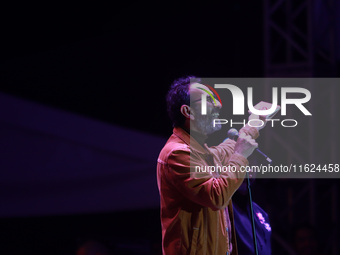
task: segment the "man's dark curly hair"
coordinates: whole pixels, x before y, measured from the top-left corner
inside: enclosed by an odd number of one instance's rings
[[[199,82],[198,78],[194,76],[186,76],[175,80],[171,85],[167,95],[166,97],[167,107],[167,111],[171,121],[172,121],[174,127],[177,126],[183,126],[185,121],[185,118],[181,112],[180,109],[183,104],[190,105],[190,96],[189,92],[190,84],[194,82]]]

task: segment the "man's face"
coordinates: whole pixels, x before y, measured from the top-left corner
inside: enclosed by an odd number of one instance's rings
[[[221,104],[212,91],[208,87],[198,83],[190,85],[190,98],[191,102],[190,105],[193,112],[193,117],[190,123],[190,129],[206,135],[210,134],[221,129],[221,124],[213,125],[213,120],[219,118],[219,112],[221,108]],[[206,115],[202,115],[202,109],[201,111],[202,103],[202,95],[206,95],[207,101],[206,106]],[[212,98],[211,96],[212,95],[216,98]]]

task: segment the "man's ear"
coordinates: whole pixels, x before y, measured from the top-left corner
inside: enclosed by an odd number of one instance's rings
[[[194,117],[193,112],[190,107],[191,106],[186,105],[182,105],[180,109],[181,113],[187,118],[191,118],[189,119],[194,120]]]

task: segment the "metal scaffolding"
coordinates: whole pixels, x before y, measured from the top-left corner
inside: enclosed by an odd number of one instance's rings
[[[289,77],[313,77],[321,75],[323,76],[334,77],[336,70],[336,24],[335,19],[336,13],[335,0],[330,0],[324,1],[320,0],[316,1],[306,0],[264,0],[264,19],[265,53],[265,73],[267,76],[276,77],[289,74]]]
[[[336,26],[335,19],[336,15],[335,0],[264,0],[264,34],[265,56],[264,61],[265,77],[280,77],[284,78],[297,77],[336,77]],[[318,95],[319,101],[315,98],[308,108],[315,113],[319,107],[326,108],[331,112],[323,118],[325,131],[316,118],[309,118],[308,123],[303,123],[308,129],[303,133],[295,132],[291,129],[282,131],[279,136],[270,129],[264,129],[265,136],[272,138],[271,142],[266,141],[265,145],[267,152],[274,142],[289,152],[284,160],[288,164],[293,162],[308,163],[316,163],[315,158],[324,163],[336,162],[339,151],[337,142],[339,138],[337,130],[339,123],[337,112],[339,105],[336,95],[340,95],[338,87],[321,87],[310,84],[309,89],[312,95]],[[281,180],[280,189],[286,196],[286,201],[280,201],[285,203],[286,210],[282,211],[275,219],[290,228],[298,222],[307,219],[310,224],[320,228],[320,224],[329,224],[332,228],[327,245],[324,252],[328,254],[339,254],[340,250],[337,239],[338,231],[338,196],[339,192],[336,181],[329,181],[326,186],[323,181],[312,179],[306,180]],[[273,241],[284,250],[284,254],[295,254],[288,239],[277,233],[273,233]],[[316,141],[316,137],[320,136],[320,132],[325,132],[330,139],[324,139],[327,141]],[[319,210],[322,200],[327,200],[329,208],[323,208],[324,212]],[[265,87],[265,94],[272,90],[269,81]],[[299,211],[301,207],[308,208],[304,214]],[[320,220],[321,215],[328,218]]]

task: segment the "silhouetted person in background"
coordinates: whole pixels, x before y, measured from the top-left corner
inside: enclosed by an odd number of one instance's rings
[[[105,245],[97,241],[92,241],[92,240],[86,242],[79,247],[76,252],[76,255],[111,255]]]
[[[316,235],[316,231],[311,225],[307,224],[302,224],[298,226],[297,226],[294,231],[294,246],[296,251],[298,255],[322,255],[319,251],[319,243]]]
[[[250,211],[247,179],[244,180],[240,187],[236,192],[233,197],[234,220],[237,239],[237,244],[239,255],[246,255],[255,254],[252,225],[251,215]],[[258,252],[258,254],[263,255],[271,255],[271,228],[268,215],[261,207],[254,202],[252,202],[253,209],[254,213],[254,218],[256,233]],[[255,179],[251,177],[250,181],[253,183]]]

